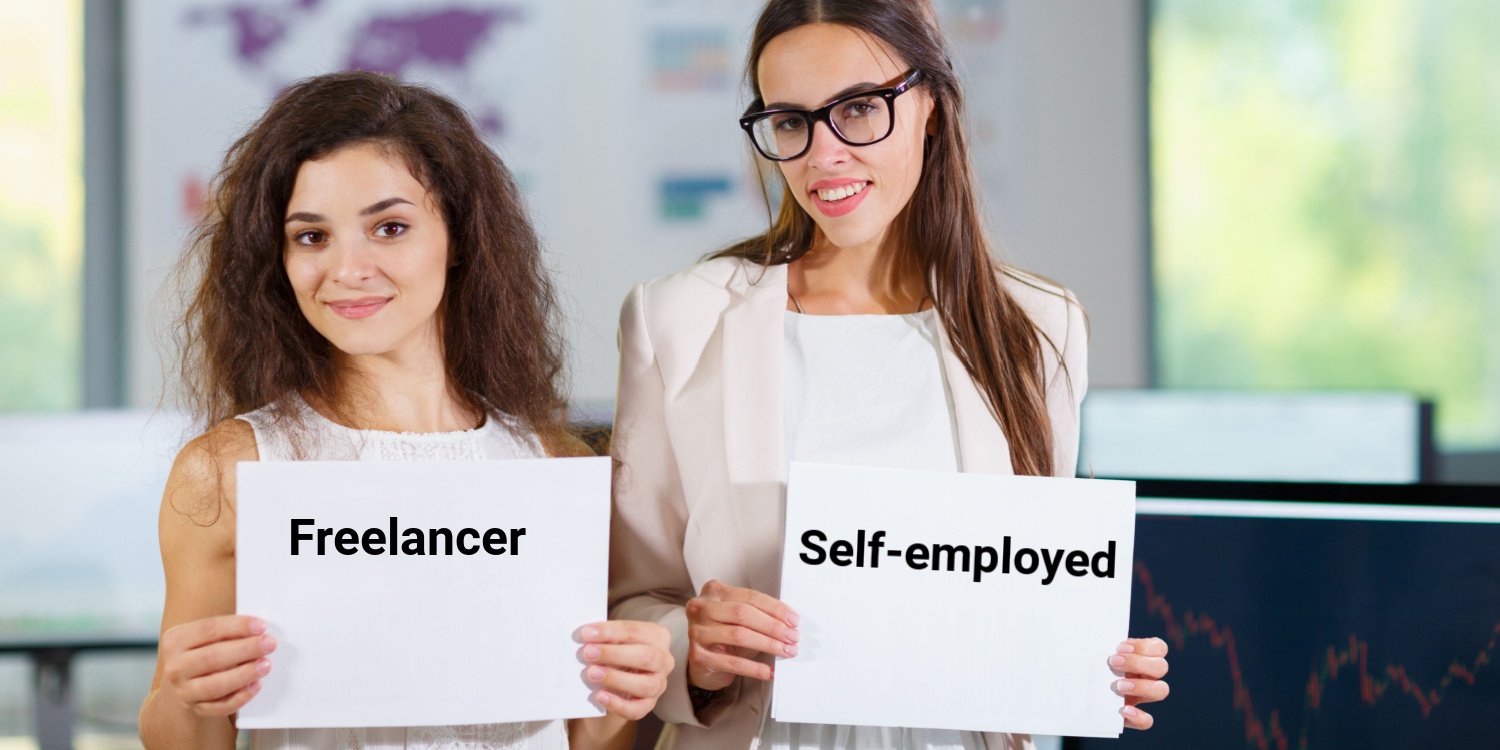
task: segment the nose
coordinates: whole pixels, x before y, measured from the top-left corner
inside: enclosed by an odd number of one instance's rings
[[[372,278],[376,272],[376,266],[373,248],[362,237],[356,236],[352,238],[331,240],[327,249],[330,264],[329,273],[336,280],[347,285],[356,285]]]
[[[825,122],[816,122],[812,130],[812,138],[808,153],[809,167],[825,171],[829,171],[842,165],[850,159],[849,147],[833,133],[830,125]]]

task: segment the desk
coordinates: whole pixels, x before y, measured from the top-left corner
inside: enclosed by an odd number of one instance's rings
[[[158,642],[157,634],[60,634],[0,635],[0,653],[24,653],[31,659],[34,671],[35,729],[40,750],[73,750],[74,708],[70,677],[73,656],[83,651],[126,650],[155,650]]]

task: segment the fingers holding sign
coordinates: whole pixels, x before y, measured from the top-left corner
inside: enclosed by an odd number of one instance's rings
[[[727,585],[712,579],[704,586],[700,596],[688,600],[686,610],[689,623],[688,676],[691,684],[702,689],[717,690],[726,688],[738,675],[768,681],[774,672],[770,666],[755,660],[756,655],[763,653],[779,657],[795,657],[801,635],[797,628],[799,616],[781,601],[755,590]]]
[[[227,716],[236,712],[259,692],[260,679],[270,671],[270,660],[266,658],[276,647],[275,639],[267,633],[265,623],[258,619],[239,614],[200,619],[171,628],[162,635],[160,647],[163,681],[181,702],[198,716]]]
[[[622,620],[597,623],[584,626],[579,633],[584,644],[579,653],[586,665],[585,675],[591,685],[598,686],[593,698],[609,713],[630,720],[640,720],[654,708],[657,700],[666,689],[667,678],[675,665],[670,650],[670,632],[664,627],[655,623]]]
[[[1166,698],[1170,691],[1168,684],[1162,679],[1168,673],[1167,644],[1160,638],[1128,639],[1117,648],[1117,653],[1109,657],[1109,665],[1123,677],[1114,684],[1115,691],[1126,698],[1126,705],[1121,712],[1125,718],[1127,726],[1137,729],[1149,729],[1154,722],[1153,716],[1138,708],[1138,704],[1160,701]]]

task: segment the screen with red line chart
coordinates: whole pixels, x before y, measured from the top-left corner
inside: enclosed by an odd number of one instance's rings
[[[1127,731],[1120,740],[1069,740],[1068,747],[1083,750],[1143,748],[1250,748],[1255,750],[1500,747],[1500,506],[1500,488],[1180,482],[1143,482],[1138,488],[1136,558],[1133,565],[1131,635],[1162,637],[1170,645],[1170,698],[1147,707],[1157,721],[1149,732]],[[1164,486],[1176,497],[1155,497]]]

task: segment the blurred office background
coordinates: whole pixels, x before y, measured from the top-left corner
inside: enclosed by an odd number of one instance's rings
[[[1086,422],[1083,474],[1402,482],[1500,483],[1500,61],[1500,5],[1490,0],[1260,0],[935,0],[968,84],[975,159],[1005,260],[1058,280],[1077,292],[1091,315],[1090,378],[1099,395]],[[462,100],[522,182],[566,300],[572,393],[581,416],[608,415],[614,391],[617,308],[632,283],[674,271],[766,223],[738,116],[748,102],[739,71],[757,0],[5,0],[0,52],[0,649],[0,750],[37,747],[40,722],[68,720],[77,747],[135,747],[134,716],[146,689],[162,592],[153,525],[164,471],[186,428],[173,410],[172,289],[164,286],[224,150],[283,85],[306,75],[359,66],[430,83]],[[1164,439],[1196,428],[1215,438],[1183,441],[1211,448],[1186,460]],[[136,648],[59,651],[61,639],[75,637]],[[1213,458],[1258,452],[1265,451],[1221,468]],[[35,667],[50,642],[53,667]]]

